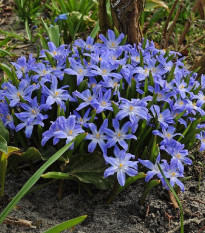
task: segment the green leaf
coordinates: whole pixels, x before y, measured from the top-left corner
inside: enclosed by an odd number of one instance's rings
[[[90,35],[94,40],[100,30],[99,24],[99,20],[98,20],[95,25],[95,26],[92,31]]]
[[[36,171],[34,175],[30,178],[18,193],[12,200],[9,204],[3,211],[0,215],[0,224],[2,224],[4,220],[12,210],[15,206],[23,197],[35,183],[36,183],[47,168],[62,156],[63,153],[73,144],[74,140],[71,141],[71,142],[66,145],[57,152]]]
[[[7,154],[8,153],[7,142],[0,134],[0,152],[4,152],[3,153]],[[1,156],[1,153],[0,154]]]
[[[25,23],[25,27],[27,34],[29,42],[30,41],[32,41],[32,37],[30,28],[29,27],[28,20],[26,20]]]
[[[153,0],[147,0],[146,3],[144,11],[150,11],[154,9],[155,8],[162,7],[167,9],[168,12],[168,6],[163,2],[165,1]]]
[[[39,151],[37,151],[39,150],[33,147],[30,147],[28,150],[22,153],[14,153],[10,156],[9,157],[9,163],[11,166],[24,162],[30,162],[38,160],[42,160],[42,157]]]
[[[110,188],[110,184],[108,182],[104,177],[104,171],[106,167],[105,162],[102,155],[100,154],[73,154],[70,158],[70,165],[72,166],[69,170],[69,174],[75,177],[79,180],[84,183],[92,183],[96,188],[101,190],[105,190]]]
[[[60,36],[59,27],[60,26],[56,25],[52,27],[50,27],[48,28],[48,32],[50,40],[50,41],[54,43],[56,47],[59,47],[60,43]]]
[[[7,55],[11,57],[16,55],[14,54],[2,49],[0,49],[0,56],[5,56],[4,55],[6,56]],[[3,55],[1,55],[1,54],[2,54]]]
[[[51,228],[44,232],[42,233],[57,233],[61,232],[78,224],[85,220],[87,217],[87,215],[83,215],[85,216],[81,216],[67,221],[59,224]]]
[[[8,143],[9,141],[9,133],[7,129],[5,127],[2,120],[0,118],[0,136],[2,136]]]
[[[51,179],[69,179],[73,180],[74,179],[73,177],[68,174],[70,173],[55,172],[48,172],[46,173],[41,176],[42,178]]]
[[[5,72],[8,77],[8,78],[12,79],[13,78],[12,75],[11,68],[5,64],[1,63],[0,64],[0,68]]]
[[[4,46],[5,45],[10,41],[13,39],[11,37],[7,37],[1,41],[0,42],[0,47]]]

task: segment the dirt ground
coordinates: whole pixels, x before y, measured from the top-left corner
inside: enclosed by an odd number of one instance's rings
[[[174,209],[168,197],[167,191],[160,185],[152,190],[150,195],[142,206],[138,203],[143,190],[144,182],[142,181],[137,182],[119,195],[109,206],[106,202],[110,194],[108,191],[98,191],[94,190],[93,197],[89,197],[83,189],[79,195],[78,185],[70,181],[65,181],[62,198],[58,199],[57,194],[59,185],[57,181],[43,188],[28,194],[19,202],[15,209],[11,212],[10,217],[14,217],[31,221],[35,229],[8,225],[4,224],[0,226],[0,233],[14,233],[21,232],[40,233],[53,226],[64,221],[83,215],[89,215],[84,222],[72,229],[72,233],[164,233],[179,233],[180,220],[179,209]],[[185,193],[180,193],[179,197],[182,203],[184,211],[184,221],[185,233],[200,233],[205,232],[205,179],[198,183],[196,174],[190,168],[187,172],[187,176],[192,175],[192,179],[185,181]],[[6,196],[0,202],[0,212],[8,203],[8,199],[12,197],[16,194],[29,178],[29,172],[24,169],[18,179],[12,174],[8,175],[6,183]],[[63,232],[71,232],[71,230],[67,230]]]

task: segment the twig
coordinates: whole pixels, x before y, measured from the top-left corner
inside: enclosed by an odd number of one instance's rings
[[[35,228],[37,227],[33,226],[31,221],[20,219],[11,217],[7,217],[4,221],[3,224],[16,225],[18,226],[31,228]]]
[[[205,231],[205,226],[204,226],[200,228],[198,232],[199,233],[203,232],[204,229]]]
[[[192,45],[192,44],[196,43],[201,40],[205,38],[205,35],[202,35],[202,36],[196,39],[191,43],[182,48],[179,52],[180,53],[181,53]]]
[[[172,24],[170,28],[167,36],[165,42],[165,48],[167,48],[169,40],[175,26],[181,10],[182,9],[184,8],[183,3],[184,0],[182,0],[175,16]]]
[[[150,204],[149,206],[148,204],[146,212],[146,217],[148,217],[150,208]]]
[[[200,203],[205,205],[205,202],[195,199],[187,197],[183,198],[186,199]]]
[[[168,17],[165,23],[165,24],[163,35],[165,41],[166,39],[166,35],[168,24],[174,11],[174,9],[175,9],[177,4],[179,0],[175,0],[174,4],[173,4]]]
[[[189,225],[187,224],[194,223],[199,224],[203,221],[205,221],[205,218],[204,218],[200,220],[199,220],[195,218],[193,219],[191,219],[184,221],[184,225]],[[180,226],[177,226],[177,227],[167,233],[175,233],[179,228],[180,230]]]
[[[178,43],[177,47],[181,45],[182,44],[189,29],[191,25],[191,23],[189,19],[188,19],[185,24],[184,29],[180,38],[178,42]]]
[[[191,25],[191,17],[190,15],[186,22],[184,28],[184,29],[178,43],[178,45],[179,47],[182,43]],[[191,11],[195,14],[197,9],[200,7],[200,1],[202,0],[196,0],[196,1]]]
[[[168,190],[169,197],[171,202],[172,202],[173,206],[175,209],[179,208],[179,206],[172,192],[170,191],[172,190]]]

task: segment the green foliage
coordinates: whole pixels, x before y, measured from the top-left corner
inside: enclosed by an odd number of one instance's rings
[[[59,31],[65,43],[66,42],[75,40],[77,33],[80,33],[94,29],[92,33],[92,35],[94,38],[99,30],[99,24],[97,20],[98,19],[97,14],[98,5],[97,1],[93,0],[82,0],[78,1],[74,0],[55,0],[57,1],[52,0],[50,5],[46,4],[47,8],[52,11],[51,16],[52,21],[53,21],[58,18],[58,16],[63,14],[67,15],[67,19],[63,20],[60,19],[56,20],[56,23],[59,26]],[[51,24],[55,23],[55,22],[51,22],[50,25]]]
[[[85,216],[81,216],[67,221],[57,225],[51,228],[44,232],[42,233],[58,233],[63,231],[76,225],[80,223],[86,219],[87,217],[87,215],[83,215]]]
[[[98,189],[103,190],[109,189],[110,185],[108,180],[104,178],[103,174],[106,167],[105,162],[101,154],[73,154],[70,158],[69,162],[66,166],[65,164],[64,170],[68,172],[49,172],[45,174],[42,175],[43,178],[62,179],[68,179],[77,181],[85,183],[92,184]]]
[[[41,0],[31,0],[33,1],[27,0],[14,0],[14,1],[16,5],[16,12],[21,21],[26,22],[26,20],[29,21],[33,20],[37,15],[40,9],[42,11],[44,8],[42,4],[41,5]]]

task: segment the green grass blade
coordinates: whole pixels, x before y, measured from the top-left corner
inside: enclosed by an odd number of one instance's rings
[[[1,52],[3,56],[4,54],[6,56],[7,55],[11,57],[16,55],[14,54],[2,49],[0,49],[0,54]],[[1,58],[1,54],[0,56]]]
[[[99,19],[96,23],[96,24],[90,35],[94,40],[95,38],[97,35],[97,34],[100,30],[99,23]]]
[[[178,203],[180,209],[180,213],[181,227],[181,231],[179,232],[184,233],[184,229],[183,218],[183,209],[180,201],[178,197],[178,196],[173,188],[170,184],[168,180],[165,176],[159,164],[157,163],[159,169],[166,183],[172,192],[175,198]]]
[[[25,28],[27,33],[28,39],[30,42],[32,39],[31,31],[29,27],[28,20],[25,21]]]
[[[0,224],[2,224],[4,220],[12,210],[14,207],[23,197],[29,190],[39,179],[46,169],[58,159],[60,158],[63,153],[67,151],[68,148],[73,144],[74,140],[71,141],[71,142],[66,145],[57,152],[44,163],[35,173],[26,183],[18,193],[12,200],[0,215]]]
[[[85,220],[86,217],[87,219],[87,215],[83,215],[85,216],[81,216],[67,221],[57,225],[51,228],[44,232],[42,233],[57,233],[62,232],[62,231],[72,227],[80,223]]]

